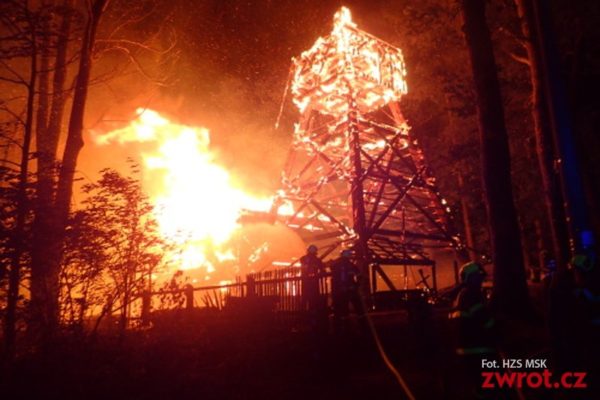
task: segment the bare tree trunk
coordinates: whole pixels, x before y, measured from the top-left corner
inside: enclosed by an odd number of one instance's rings
[[[486,22],[485,9],[485,2],[480,0],[461,0],[465,36],[470,56],[477,97],[484,191],[494,262],[494,273],[493,306],[500,312],[508,316],[515,316],[529,310],[529,302],[517,216],[513,195],[508,137],[505,125],[503,107],[490,33]]]
[[[50,167],[53,167],[56,160],[56,155],[60,134],[60,128],[62,124],[64,110],[67,94],[65,91],[65,83],[67,75],[67,59],[69,39],[71,32],[71,17],[66,10],[61,23],[58,36],[54,69],[52,97],[52,103],[49,116],[45,150],[51,158],[51,163]],[[72,5],[72,0],[63,0],[63,9],[68,10]]]
[[[537,34],[541,68],[539,70],[543,71],[544,85],[550,123],[557,163],[556,167],[562,197],[569,244],[570,255],[587,250],[594,245],[594,234],[590,223],[588,206],[575,142],[570,114],[560,70],[560,65],[556,42],[551,25],[550,6],[545,2],[536,0],[531,2],[533,9],[533,17]]]
[[[468,248],[468,255],[470,260],[474,261],[477,259],[477,255],[475,252],[475,245],[472,232],[471,219],[470,220],[469,210],[466,199],[466,196],[464,192],[464,185],[462,173],[459,170],[458,175],[458,184],[460,195],[460,202],[466,241]]]
[[[63,228],[67,221],[72,193],[73,180],[78,157],[83,145],[83,123],[92,62],[91,57],[95,39],[96,29],[105,6],[109,0],[96,0],[91,9],[82,44],[80,60],[68,130],[66,146],[64,151],[60,173],[55,204],[59,223]]]
[[[44,131],[37,130],[36,144],[37,148],[37,178],[36,189],[35,218],[32,229],[33,242],[32,251],[32,291],[32,309],[33,319],[37,324],[33,324],[32,331],[41,330],[45,320],[43,306],[46,301],[46,278],[49,238],[53,238],[54,208],[53,204],[54,198],[56,156],[66,99],[65,84],[67,72],[67,59],[68,41],[70,34],[71,17],[67,11],[71,4],[72,0],[65,0],[63,3],[65,10],[58,35],[52,86],[52,96],[47,125]]]
[[[36,143],[44,136],[47,128],[48,119],[48,94],[49,82],[49,51],[50,43],[48,30],[50,25],[45,20],[40,27],[45,34],[41,42],[40,61],[40,71],[38,71],[38,99],[36,113],[35,133]]]
[[[68,42],[70,31],[71,17],[65,13],[63,17],[58,35],[54,65],[54,70],[51,103],[46,123],[43,130],[38,123],[36,140],[38,161],[37,176],[37,209],[50,207],[53,201],[54,169],[56,162],[56,156],[66,98],[65,88]],[[70,6],[71,0],[66,0],[62,3],[66,9]],[[35,214],[45,215],[43,211]],[[47,104],[44,108],[48,108]]]
[[[9,361],[13,358],[15,349],[17,310],[21,277],[21,261],[24,250],[25,242],[24,238],[28,204],[27,197],[27,185],[28,181],[30,148],[33,128],[34,108],[37,74],[37,52],[35,28],[30,25],[31,31],[32,52],[30,66],[30,76],[27,85],[28,93],[26,107],[26,118],[24,126],[24,133],[20,163],[19,180],[17,192],[16,216],[15,227],[13,234],[13,253],[11,257],[11,266],[9,276],[9,284],[4,332],[5,336],[5,358]]]
[[[57,326],[58,318],[59,273],[64,242],[64,235],[68,219],[72,195],[74,174],[80,150],[83,146],[83,122],[91,69],[92,65],[92,52],[95,40],[96,30],[101,16],[109,0],[95,0],[89,7],[87,20],[81,45],[79,68],[74,90],[73,102],[68,129],[66,146],[63,155],[54,205],[50,218],[51,234],[44,239],[35,243],[37,255],[44,255],[34,266],[32,270],[32,302],[40,314],[43,331],[42,333],[46,339],[51,339]]]
[[[559,268],[564,268],[569,252],[568,240],[569,241],[562,196],[559,184],[559,179],[554,171],[553,167],[555,156],[551,129],[549,125],[549,118],[543,86],[544,80],[539,50],[536,45],[539,40],[533,17],[533,6],[530,0],[515,0],[521,24],[522,33],[525,38],[524,44],[527,54],[532,90],[532,116],[534,124],[537,157],[543,186],[543,198],[549,224],[553,253]]]

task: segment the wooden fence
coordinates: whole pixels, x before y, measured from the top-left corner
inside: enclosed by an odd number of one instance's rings
[[[302,278],[300,268],[294,267],[289,267],[257,273],[249,274],[243,282],[239,277],[235,282],[226,284],[195,287],[189,284],[180,289],[166,290],[147,292],[142,295],[140,317],[142,321],[149,320],[151,312],[163,310],[207,308],[221,310],[233,304],[242,302],[248,299],[258,298],[269,299],[273,306],[273,311],[280,313],[300,313],[307,310],[307,305],[302,296]],[[331,290],[330,274],[322,274],[318,278],[319,295],[328,296]]]

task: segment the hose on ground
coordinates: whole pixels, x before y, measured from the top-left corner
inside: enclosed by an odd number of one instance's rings
[[[367,324],[369,328],[370,333],[374,340],[376,344],[379,354],[383,361],[386,366],[389,370],[394,376],[406,395],[409,400],[415,400],[415,397],[402,376],[395,366],[393,364],[386,353],[372,320],[368,313],[366,312],[367,308],[362,295],[359,295],[360,299],[364,312],[364,317],[366,318]]]

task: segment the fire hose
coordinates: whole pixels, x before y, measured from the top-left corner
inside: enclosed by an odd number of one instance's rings
[[[364,313],[370,333],[374,340],[378,350],[378,352],[384,363],[388,369],[394,376],[397,381],[403,390],[409,400],[415,400],[415,397],[402,376],[398,370],[391,361],[388,356],[379,337],[372,319],[366,311],[367,309],[363,296],[359,294],[359,296]]]

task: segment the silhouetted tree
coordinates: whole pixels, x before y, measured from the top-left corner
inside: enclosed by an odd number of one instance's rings
[[[86,196],[81,209],[75,211],[70,219],[66,235],[64,261],[61,275],[62,315],[66,322],[81,324],[85,315],[96,317],[97,322],[114,309],[119,311],[121,330],[125,329],[131,312],[132,301],[141,298],[143,291],[152,289],[153,274],[161,272],[167,261],[165,257],[169,247],[160,234],[153,212],[153,207],[143,193],[139,181],[132,177],[125,177],[113,170],[106,169],[101,172],[101,177],[97,182],[84,185],[83,192]]]
[[[99,21],[109,0],[90,0],[87,4],[87,12],[85,25],[82,34],[81,44],[78,53],[79,61],[73,94],[73,100],[69,120],[66,143],[61,164],[55,197],[51,207],[38,211],[36,218],[43,218],[46,222],[42,235],[37,236],[33,243],[32,250],[31,297],[33,318],[39,325],[40,332],[44,338],[50,338],[56,328],[58,320],[59,271],[64,241],[65,229],[67,224],[72,195],[73,182],[78,155],[83,145],[83,122],[92,65],[92,55]]]
[[[11,252],[6,311],[4,322],[5,346],[6,355],[9,360],[14,352],[16,313],[21,277],[22,256],[25,251],[25,243],[26,220],[29,207],[27,193],[29,174],[30,151],[34,126],[34,114],[36,86],[38,77],[39,37],[41,33],[40,21],[41,13],[31,10],[23,3],[16,1],[11,1],[4,4],[2,8],[3,17],[1,21],[4,29],[11,33],[8,37],[3,40],[4,50],[1,55],[3,70],[2,81],[24,87],[25,91],[24,118],[17,115],[13,115],[23,133],[21,140],[13,140],[19,149],[18,161],[15,165],[18,176],[14,201],[15,207],[14,224],[12,228],[10,252]],[[15,59],[22,59],[29,63],[28,74],[22,75],[20,71],[8,62]],[[7,106],[2,109],[8,110]]]
[[[552,132],[549,123],[549,116],[547,106],[547,101],[543,83],[544,79],[539,46],[539,37],[533,13],[533,0],[515,0],[520,20],[523,38],[521,42],[527,52],[527,57],[523,62],[528,66],[532,90],[531,95],[531,109],[534,125],[535,146],[543,189],[542,197],[546,209],[552,243],[552,249],[557,262],[560,267],[564,267],[569,253],[567,229],[558,179],[554,166],[555,152],[553,148]]]
[[[38,172],[37,197],[31,256],[31,290],[33,321],[38,323],[34,329],[49,339],[57,325],[59,310],[58,300],[60,268],[73,191],[77,161],[83,145],[84,119],[89,87],[93,84],[107,81],[132,65],[145,79],[152,79],[138,59],[144,52],[153,54],[155,64],[164,63],[174,46],[174,39],[170,36],[163,37],[162,43],[166,49],[154,48],[148,44],[161,30],[162,23],[155,24],[151,34],[144,34],[142,41],[127,39],[126,35],[131,26],[144,21],[155,13],[152,2],[123,2],[107,0],[88,0],[84,3],[63,0],[52,8],[54,20],[53,58],[46,54],[41,59],[52,68],[52,91],[48,90],[50,78],[45,75],[39,86],[37,140]],[[92,68],[98,57],[110,51],[115,51],[125,56],[112,65],[111,72],[92,77]],[[72,99],[66,130],[66,142],[61,158],[57,153],[60,136],[63,129],[63,116],[67,99]],[[101,39],[97,39],[100,21],[105,13],[111,13],[111,19],[106,21],[104,35]],[[65,82],[69,74],[69,60],[77,60],[77,65],[71,73],[74,77],[73,87],[68,87]],[[152,81],[157,84],[165,84],[165,75]],[[114,10],[108,8],[109,2]]]
[[[503,107],[490,33],[486,21],[485,2],[478,0],[461,0],[465,38],[469,50],[477,99],[484,191],[493,253],[494,271],[493,303],[498,310],[509,315],[515,315],[528,311],[529,302],[517,216],[513,198],[513,192],[510,171],[510,157],[507,132],[505,127]]]

